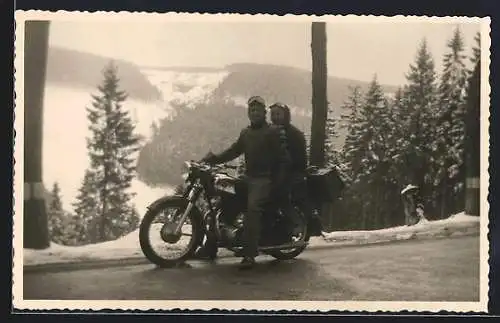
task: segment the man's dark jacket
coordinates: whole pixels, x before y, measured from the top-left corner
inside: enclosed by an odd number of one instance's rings
[[[234,159],[242,154],[245,156],[245,175],[252,177],[267,177],[274,178],[279,175],[283,168],[290,163],[289,157],[283,148],[280,143],[279,131],[265,122],[262,126],[258,127],[250,125],[242,130],[236,142],[232,144],[229,148],[211,159],[214,163],[220,163],[227,162]]]
[[[307,154],[306,141],[303,132],[291,124],[287,124],[285,127],[287,138],[288,144],[288,148],[291,160],[291,169],[292,174],[305,173],[307,166]]]

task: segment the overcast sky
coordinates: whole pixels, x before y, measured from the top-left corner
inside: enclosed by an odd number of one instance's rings
[[[126,60],[142,65],[165,66],[199,66],[220,67],[231,63],[246,62],[278,64],[311,69],[310,30],[310,23],[296,22],[223,23],[209,22],[198,23],[188,22],[176,22],[166,23],[152,22],[148,24],[133,22],[70,22],[52,21],[49,41],[53,45]],[[454,28],[459,27],[463,33],[466,46],[466,55],[470,54],[474,36],[480,27],[477,23],[460,24],[452,23],[433,24],[426,22],[398,23],[378,23],[343,23],[327,24],[328,60],[328,74],[336,76],[368,81],[377,73],[379,81],[386,84],[400,85],[405,82],[404,75],[408,70],[409,64],[413,62],[419,42],[425,37],[435,60],[439,72],[443,55],[446,49],[446,43],[453,33]]]

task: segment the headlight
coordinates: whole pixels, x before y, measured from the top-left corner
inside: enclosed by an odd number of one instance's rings
[[[186,181],[189,176],[189,173],[186,172],[181,175],[181,176],[184,181]]]

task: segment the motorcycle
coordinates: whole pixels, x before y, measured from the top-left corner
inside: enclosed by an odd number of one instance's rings
[[[148,206],[147,211],[140,224],[139,237],[142,252],[149,261],[160,267],[168,267],[190,259],[201,244],[205,236],[215,242],[219,248],[225,248],[237,254],[243,249],[242,242],[243,219],[247,201],[247,188],[245,178],[241,176],[229,174],[228,170],[238,168],[229,164],[211,165],[203,162],[185,161],[186,172],[183,174],[184,188],[180,191],[168,196],[161,197]],[[270,199],[261,221],[261,231],[258,249],[260,253],[269,255],[277,259],[286,260],[295,258],[306,249],[310,236],[308,232],[308,220],[302,211],[292,203],[300,219],[300,229],[298,234],[292,236],[290,228],[290,217],[282,212],[278,205]],[[160,243],[171,245],[178,244],[183,236],[188,236],[188,242],[179,244],[183,251],[172,256],[172,249],[168,253],[169,257],[161,255],[154,250],[151,240],[152,236],[149,231],[153,226],[153,222],[164,214],[169,207],[177,210],[160,221],[159,226]],[[311,183],[317,180],[318,169],[314,169],[308,179]],[[185,223],[189,226],[187,230],[181,229]],[[312,190],[313,194],[317,197],[317,193]]]

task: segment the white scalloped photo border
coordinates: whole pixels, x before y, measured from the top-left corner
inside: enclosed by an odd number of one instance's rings
[[[487,201],[489,188],[489,177],[488,168],[489,148],[490,86],[489,82],[490,50],[490,17],[468,17],[406,16],[402,15],[388,16],[360,15],[307,15],[235,14],[179,13],[173,12],[165,13],[131,12],[124,11],[116,12],[98,11],[94,12],[29,10],[15,12],[16,27],[15,38],[15,113],[14,126],[16,133],[14,152],[15,161],[13,227],[13,308],[20,310],[142,310],[205,310],[218,309],[222,310],[301,311],[326,312],[334,310],[340,311],[373,312],[394,312],[405,311],[409,313],[422,312],[486,312],[488,303],[489,246],[488,239],[488,227],[489,205]],[[341,23],[391,23],[400,22],[459,23],[472,23],[481,25],[481,144],[480,197],[481,201],[480,238],[480,302],[401,302],[357,301],[240,301],[231,300],[219,301],[153,301],[137,300],[129,301],[107,300],[23,300],[23,204],[15,201],[23,201],[23,129],[24,87],[23,82],[24,20],[64,20],[79,21],[100,20],[113,21],[117,20],[140,21],[145,19],[149,22],[160,21],[247,22],[301,22],[324,21],[330,24]]]

